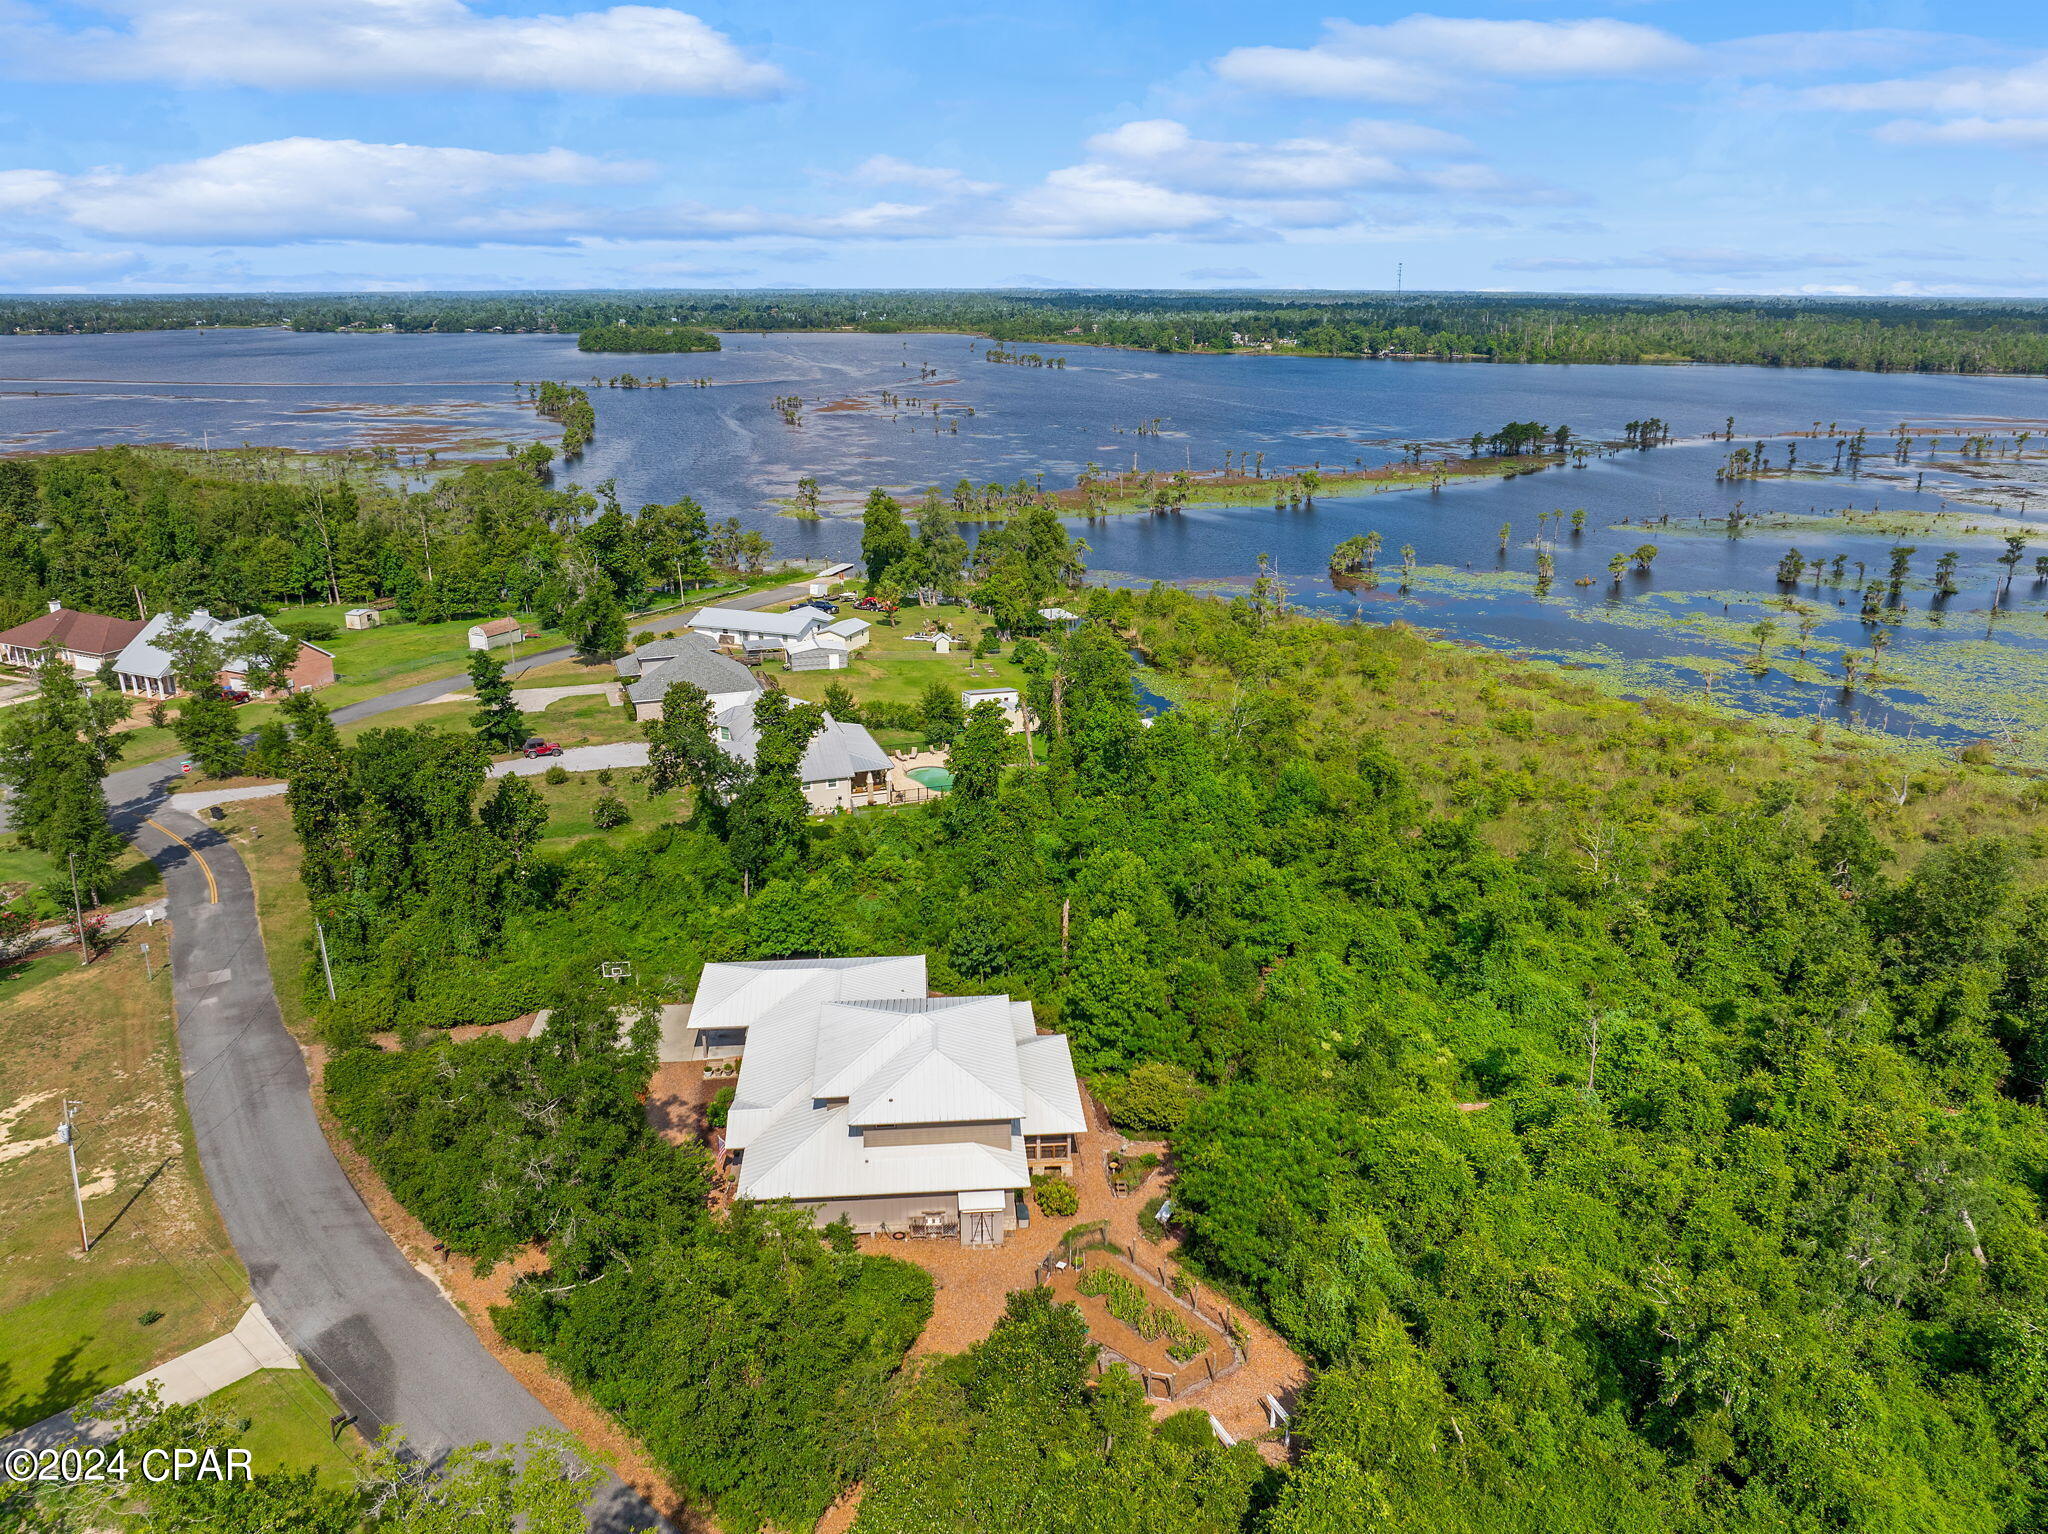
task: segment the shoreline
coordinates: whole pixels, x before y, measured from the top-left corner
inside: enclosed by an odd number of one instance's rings
[[[1097,479],[1092,486],[1045,491],[992,508],[953,508],[954,521],[963,524],[1001,523],[1041,506],[1066,519],[1168,513],[1194,506],[1232,506],[1311,505],[1319,499],[1390,490],[1449,488],[1461,482],[1502,480],[1557,467],[1566,460],[1560,453],[1522,456],[1438,460],[1418,466],[1402,462],[1363,470],[1323,471],[1310,466],[1284,466],[1266,475],[1227,475],[1204,470],[1177,481],[1175,472],[1142,471]],[[849,520],[858,514],[860,502],[845,501],[813,518],[794,509],[786,496],[771,500],[777,516],[806,521]],[[1312,490],[1303,476],[1314,475]]]
[[[1452,363],[1500,366],[1754,368],[1778,371],[1859,373],[1881,376],[1913,376],[2048,381],[2048,372],[2022,371],[1985,372],[1944,369],[1839,367],[1821,363],[1791,364],[1766,360],[1721,361],[1662,354],[1565,361],[1532,361],[1474,353],[1455,354],[1337,352],[1274,344],[1176,349],[1099,340],[1071,335],[1009,339],[959,326],[907,327],[873,331],[852,325],[762,330],[701,326],[713,335],[963,336],[1004,346],[1070,346],[1153,355],[1201,357],[1293,357],[1317,360]],[[407,336],[516,335],[576,339],[577,330],[403,330],[385,327],[302,329],[286,321],[241,325],[165,326],[96,331],[15,330],[0,332],[0,340],[76,339],[97,336],[277,330],[289,335]],[[85,382],[123,382],[119,380],[78,380]]]

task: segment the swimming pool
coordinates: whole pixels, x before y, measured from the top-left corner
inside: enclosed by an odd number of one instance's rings
[[[947,791],[953,787],[953,776],[949,770],[940,767],[928,766],[909,769],[907,775],[913,780],[934,791]]]

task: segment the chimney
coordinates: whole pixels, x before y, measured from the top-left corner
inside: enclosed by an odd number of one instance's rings
[[[47,605],[49,613],[54,614],[62,611],[62,604],[60,600],[51,599]]]

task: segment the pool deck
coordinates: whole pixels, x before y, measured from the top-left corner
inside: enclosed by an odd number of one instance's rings
[[[915,802],[920,799],[935,796],[935,791],[909,776],[911,770],[933,767],[948,770],[948,753],[940,750],[926,749],[913,752],[891,753],[889,784],[893,802]]]

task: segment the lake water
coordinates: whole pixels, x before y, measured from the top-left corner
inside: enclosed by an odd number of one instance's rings
[[[989,363],[984,344],[963,336],[729,335],[719,354],[594,357],[553,336],[299,336],[277,330],[0,339],[0,451],[47,451],[117,442],[259,444],[323,451],[378,443],[405,453],[493,456],[506,443],[556,435],[515,397],[515,380],[583,382],[624,372],[710,378],[711,388],[593,389],[599,432],[582,460],[560,474],[589,486],[610,477],[628,505],[694,494],[709,510],[765,529],[784,554],[842,556],[858,547],[854,510],[868,489],[1038,477],[1064,487],[1084,468],[1215,469],[1227,452],[1265,455],[1266,472],[1317,461],[1327,469],[1389,461],[1407,441],[1449,442],[1515,419],[1569,424],[1581,438],[1617,439],[1626,420],[1662,416],[1683,437],[1719,432],[1732,414],[1738,441],[1830,423],[1885,438],[1902,423],[1945,431],[2048,429],[2048,381],[1712,367],[1482,366],[1257,356],[1220,358],[1031,346],[1064,368]],[[1824,676],[1793,666],[1756,677],[1736,666],[1760,617],[1779,624],[1766,649],[1790,663],[1798,620],[1776,609],[1775,563],[1788,545],[1883,575],[1893,539],[1836,525],[1821,533],[1756,531],[1735,540],[1697,524],[1743,500],[1746,512],[1950,511],[1961,480],[1937,473],[1916,493],[1912,474],[1720,484],[1713,473],[1728,444],[1698,442],[1450,489],[1322,498],[1312,509],[1205,508],[1076,524],[1101,577],[1241,589],[1261,552],[1272,555],[1296,602],[1344,617],[1404,618],[1456,638],[1604,671],[1617,685],[1713,694],[1759,713],[1844,719],[1939,740],[2005,737],[2023,758],[2048,761],[2048,584],[2033,579],[2033,555],[2048,552],[2048,516],[2023,509],[2035,465],[2019,462],[1992,486],[2009,515],[2042,532],[2005,588],[1997,538],[1920,534],[1903,623],[1886,628],[1885,685],[1843,694],[1839,652],[1871,647],[1854,585],[1801,587]],[[1339,591],[1323,573],[1332,545],[1369,528],[1384,538],[1377,590]],[[776,514],[803,474],[815,475],[835,516],[810,524]],[[1650,572],[1610,581],[1607,560],[1648,540],[1660,548]],[[1927,587],[1935,555],[1951,547],[1961,556],[1956,597],[1937,599]],[[1555,582],[1541,599],[1531,589],[1539,536],[1555,559]],[[1585,507],[1585,533],[1538,523],[1541,512]],[[1401,545],[1414,545],[1419,572],[1406,593],[1397,589]],[[800,425],[786,424],[774,401],[801,397]],[[1514,527],[1506,557],[1498,552],[1501,523]]]

